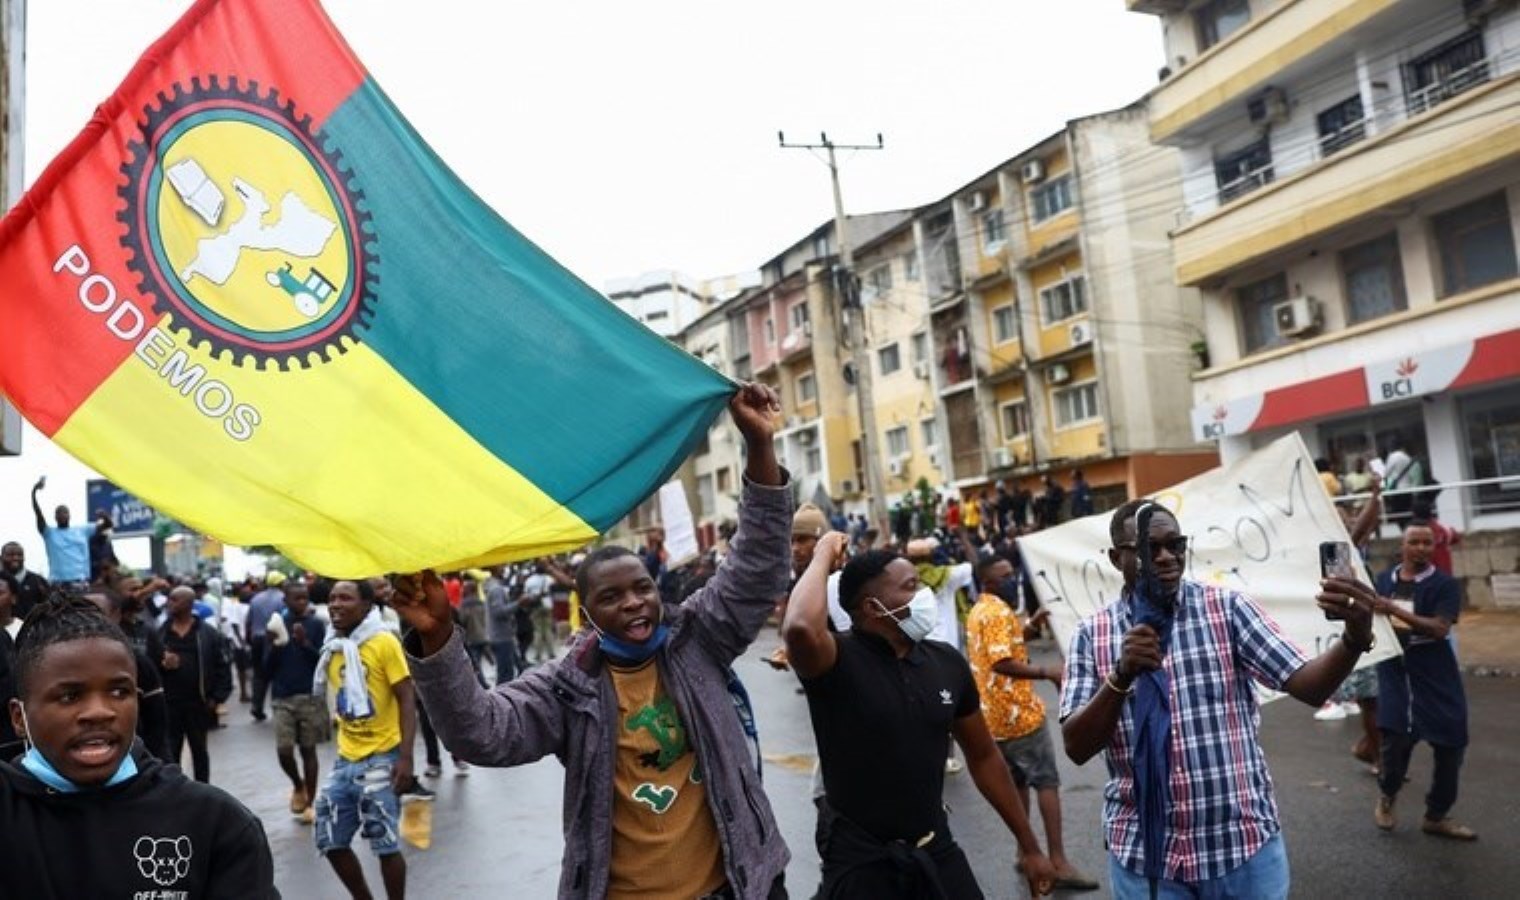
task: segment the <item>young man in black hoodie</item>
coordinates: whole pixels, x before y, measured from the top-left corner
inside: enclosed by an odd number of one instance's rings
[[[191,898],[276,898],[270,849],[258,818],[222,790],[188,780],[177,767],[163,764],[133,742],[137,708],[136,662],[126,637],[88,601],[53,596],[31,614],[18,637],[14,662],[18,697],[9,702],[9,718],[30,747],[12,762],[0,762],[0,835],[5,835],[6,853],[0,869],[0,896],[38,898],[125,896],[181,896]]]

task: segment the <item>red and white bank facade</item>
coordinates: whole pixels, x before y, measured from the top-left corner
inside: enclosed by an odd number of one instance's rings
[[[1429,470],[1441,484],[1507,478],[1511,481],[1442,491],[1438,499],[1442,520],[1462,528],[1520,527],[1520,283],[1512,280],[1449,306],[1438,303],[1197,373],[1191,422],[1196,439],[1217,442],[1222,460],[1227,463],[1291,430],[1298,430],[1313,454],[1329,458],[1338,474],[1353,470],[1359,458],[1384,455],[1398,442],[1408,453],[1426,458]]]

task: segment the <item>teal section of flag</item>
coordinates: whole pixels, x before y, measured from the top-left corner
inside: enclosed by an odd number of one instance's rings
[[[380,288],[372,319],[361,329],[360,339],[491,452],[598,530],[605,530],[663,482],[698,443],[735,388],[731,381],[621,312],[506,223],[452,174],[369,79],[323,123],[321,132],[359,176],[380,259]]]

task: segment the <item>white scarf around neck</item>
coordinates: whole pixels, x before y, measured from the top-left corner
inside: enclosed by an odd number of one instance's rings
[[[374,713],[366,683],[366,671],[361,659],[360,648],[367,640],[385,631],[378,607],[373,607],[368,615],[347,635],[340,635],[336,629],[328,629],[314,677],[314,692],[327,699],[330,707],[336,712],[336,692],[328,692],[327,677],[330,660],[335,652],[342,652],[345,660],[342,685],[337,688],[344,693],[347,718],[366,718]]]

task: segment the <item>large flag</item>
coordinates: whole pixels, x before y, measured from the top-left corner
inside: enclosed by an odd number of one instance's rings
[[[429,566],[454,568],[549,552],[586,542],[663,483],[725,404],[732,383],[623,314],[511,228],[450,172],[387,100],[314,0],[200,0],[158,41],[0,226],[0,389],[50,438],[163,513],[231,544],[271,544],[317,572],[354,576]],[[476,115],[495,116],[491,91],[481,89]]]

